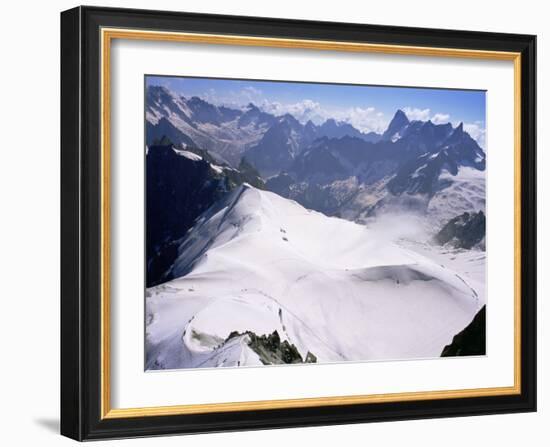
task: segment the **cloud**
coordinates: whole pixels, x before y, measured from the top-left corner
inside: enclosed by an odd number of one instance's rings
[[[262,99],[263,97],[263,92],[259,89],[256,88],[252,86],[248,86],[243,88],[237,96],[243,97],[247,102],[254,102]]]
[[[221,94],[218,90],[211,88],[198,95],[204,100],[217,106],[223,106],[242,109],[250,103],[258,104],[265,99],[262,91],[252,86],[247,86],[241,89],[225,91]],[[185,96],[192,96],[185,92],[181,92]]]
[[[435,124],[445,124],[452,121],[449,113],[436,113],[432,115],[430,108],[423,109],[408,107],[404,107],[402,110],[410,120],[417,120],[426,121],[429,119]],[[486,144],[486,132],[485,127],[482,121],[476,121],[474,122],[464,122],[463,125],[464,130],[484,149]],[[459,122],[455,121],[451,124],[455,127],[458,126]]]
[[[412,121],[416,120],[423,121],[427,121],[430,117],[430,112],[431,112],[429,108],[423,109],[409,107],[405,107],[401,110],[407,115],[408,119]]]
[[[288,113],[292,114],[299,122],[305,123],[310,120],[317,124],[318,124],[326,120],[326,111],[324,111],[319,103],[309,99],[305,99],[295,103],[288,103],[286,104],[278,102],[272,102],[265,100],[259,105],[263,110],[274,115],[279,116]]]
[[[431,119],[434,124],[445,124],[449,122],[450,120],[450,114],[436,113]]]
[[[486,131],[485,127],[481,121],[476,121],[472,123],[463,123],[463,127],[466,132],[479,144],[479,146],[485,149],[486,143]]]
[[[330,118],[349,123],[359,130],[366,133],[371,131],[382,132],[387,128],[388,122],[383,113],[378,111],[373,107],[356,107],[344,109],[329,109],[325,108],[318,102],[309,99],[305,99],[295,103],[287,103],[263,101],[260,106],[264,111],[279,116],[288,113],[292,114],[298,121],[305,123],[309,120],[318,125]]]
[[[352,125],[356,128],[365,133],[372,132],[383,133],[388,125],[388,120],[383,113],[378,111],[373,107],[362,108],[360,107],[349,108],[339,113],[339,119]]]
[[[427,108],[423,109],[410,107],[403,107],[403,111],[411,121],[417,120],[421,121],[425,121],[430,120],[435,124],[445,124],[450,122],[451,115],[447,113],[443,113],[439,112],[432,115],[431,109]]]

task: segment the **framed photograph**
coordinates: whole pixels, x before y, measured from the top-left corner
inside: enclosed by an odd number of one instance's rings
[[[61,433],[78,440],[536,411],[536,351],[535,36],[88,7],[80,7],[61,13],[61,228],[62,234]]]

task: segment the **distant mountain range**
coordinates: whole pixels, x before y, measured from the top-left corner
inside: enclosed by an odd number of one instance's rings
[[[163,280],[167,264],[173,261],[174,242],[182,238],[197,216],[235,187],[245,182],[294,200],[309,209],[358,222],[365,222],[381,214],[406,212],[422,215],[435,234],[450,220],[463,213],[485,212],[485,152],[464,129],[463,125],[435,124],[431,121],[410,121],[402,110],[397,110],[384,133],[363,133],[349,124],[330,119],[318,126],[309,120],[305,125],[289,113],[275,117],[251,103],[242,109],[217,106],[197,97],[189,98],[177,95],[164,87],[149,86],[146,93],[146,124],[148,188],[148,241],[149,285]],[[181,154],[196,154],[195,158]]]
[[[265,112],[252,103],[243,109],[234,109],[223,106],[217,106],[197,97],[187,98],[176,94],[162,86],[148,86],[146,93],[147,144],[151,145],[166,135],[176,146],[182,143],[206,149],[218,159],[236,167],[244,154],[258,166],[264,175],[288,167],[296,155],[316,139],[321,137],[338,138],[350,136],[373,142],[378,141],[382,136],[372,132],[364,134],[350,124],[329,119],[319,126],[310,121],[303,125],[291,115],[276,116]]]
[[[336,138],[318,138],[294,158],[283,171],[267,179],[267,188],[285,197],[294,199],[306,207],[352,220],[365,219],[383,211],[407,211],[425,213],[430,211],[437,225],[461,212],[485,210],[485,151],[464,131],[462,123],[455,128],[449,123],[437,125],[429,121],[409,121],[404,113],[399,109],[382,136],[374,142],[351,136]],[[441,199],[454,202],[457,207],[440,207]],[[254,165],[257,159],[250,159]]]

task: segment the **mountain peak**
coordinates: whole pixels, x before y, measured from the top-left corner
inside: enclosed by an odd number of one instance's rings
[[[293,115],[289,113],[286,113],[280,117],[280,122],[283,123],[283,122],[288,123],[288,124],[293,126],[295,125],[299,125],[299,123]]]
[[[147,88],[147,92],[148,102],[152,101],[171,102],[178,97],[170,90],[166,87],[161,85],[149,85]]]
[[[410,122],[405,113],[400,109],[398,109],[395,114],[390,123],[387,129],[383,135],[383,139],[393,141],[400,138],[402,136],[402,132],[410,123]]]
[[[246,110],[258,110],[258,107],[254,104],[251,102],[250,101],[246,107]]]
[[[450,137],[451,142],[452,141],[456,141],[462,139],[465,133],[463,127],[463,122],[460,122],[458,126],[454,129]]]
[[[315,129],[316,127],[314,123],[310,120],[309,119],[305,125],[305,128],[309,130]]]
[[[169,89],[164,86],[160,85],[150,85],[146,88],[150,91],[155,91],[169,93]]]
[[[405,123],[407,124],[410,122],[406,114],[400,109],[398,109],[394,115],[392,122],[396,121],[401,123]]]

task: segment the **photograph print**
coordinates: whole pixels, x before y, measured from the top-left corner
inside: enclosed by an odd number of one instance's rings
[[[467,90],[146,75],[144,85],[146,201],[145,370],[381,361],[486,355],[486,91]]]

